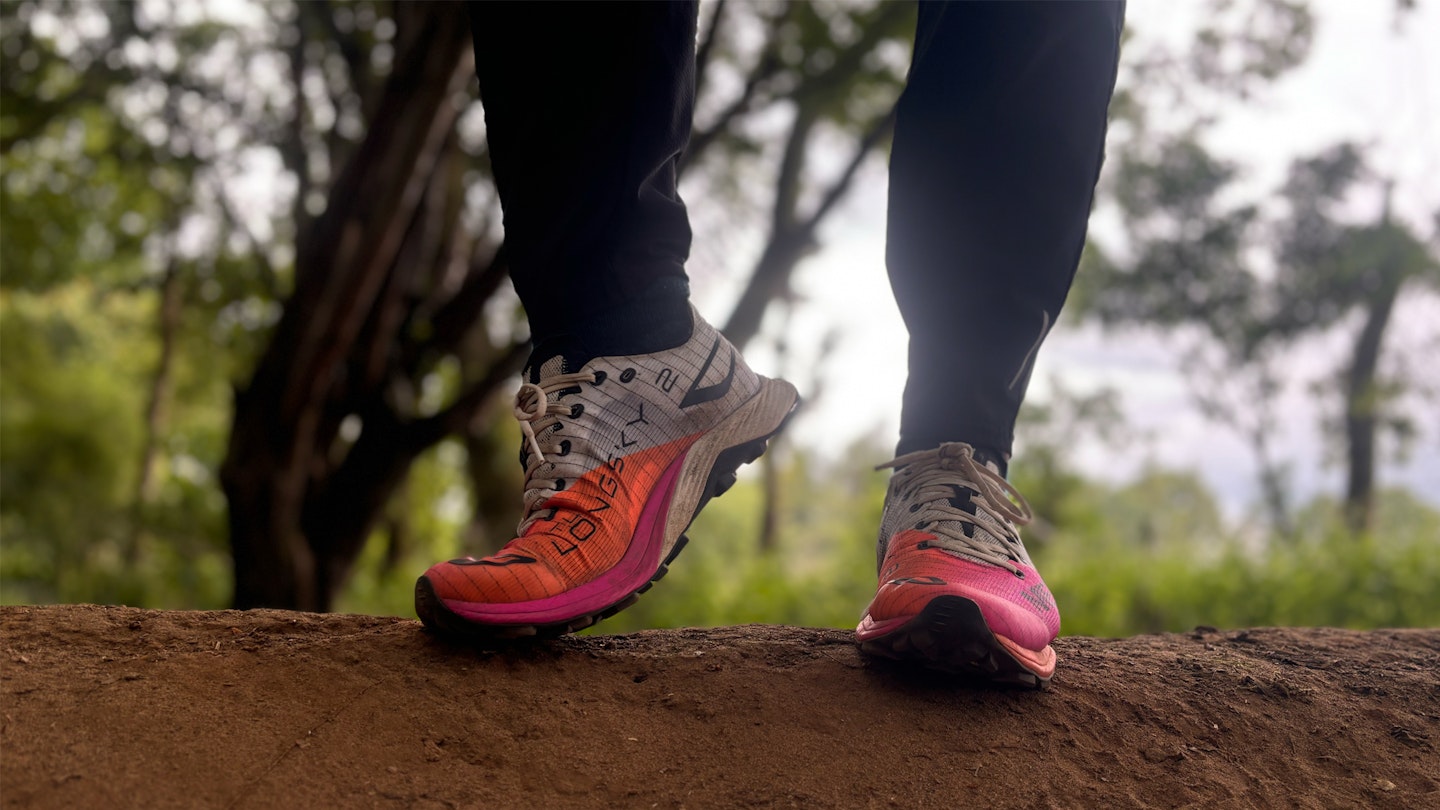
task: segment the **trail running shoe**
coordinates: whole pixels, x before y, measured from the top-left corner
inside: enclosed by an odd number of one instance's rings
[[[524,514],[515,538],[494,556],[451,560],[432,566],[416,583],[416,611],[427,626],[473,636],[503,638],[557,634],[581,629],[628,606],[661,575],[687,539],[682,535],[704,504],[733,485],[738,466],[758,458],[797,403],[797,392],[788,382],[767,379],[750,370],[734,346],[696,314],[691,339],[677,348],[644,355],[599,357],[573,369],[561,355],[527,371],[513,407],[524,437],[520,458],[525,470]]]
[[[1054,599],[1027,555],[1016,527],[1033,519],[1028,504],[995,468],[978,461],[970,444],[947,443],[934,450],[906,454],[882,466],[896,468],[888,488],[877,553],[880,573],[878,590],[857,629],[857,639],[865,653],[919,663],[930,668],[976,675],[992,680],[1038,687],[1052,677],[1057,659],[1051,645],[1061,624]]]

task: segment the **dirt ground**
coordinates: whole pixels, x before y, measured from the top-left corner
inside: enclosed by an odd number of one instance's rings
[[[88,606],[0,607],[0,805],[7,807],[267,808],[272,807],[1317,807],[1440,808],[1440,630],[1265,629],[1108,639],[1064,638],[1057,645],[1062,667],[1049,689],[1037,692],[993,688],[918,674],[862,659],[843,630],[756,626],[571,638],[500,652],[451,645],[403,619],[276,612],[164,612]]]

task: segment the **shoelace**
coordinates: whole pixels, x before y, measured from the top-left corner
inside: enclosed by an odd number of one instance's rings
[[[1015,564],[1024,553],[1017,526],[1028,524],[1034,519],[1031,508],[1020,493],[998,473],[974,459],[973,449],[966,445],[957,444],[936,450],[919,451],[902,455],[877,467],[881,469],[892,468],[909,477],[931,479],[920,482],[911,496],[915,500],[920,524],[935,532],[935,539],[927,542],[928,546],[978,559],[1024,576]],[[954,496],[954,473],[958,473],[963,484],[971,485],[981,496],[971,500],[977,509],[994,519],[994,524],[982,523],[974,516],[952,505],[949,500]],[[963,532],[935,531],[943,522],[957,522],[970,525],[999,540],[1000,548],[977,537],[967,537]],[[936,475],[945,472],[953,473],[942,478]]]
[[[523,382],[516,394],[513,414],[520,424],[522,433],[531,453],[526,465],[525,498],[526,511],[520,526],[525,526],[536,509],[548,496],[543,493],[561,489],[560,479],[539,475],[540,469],[547,460],[538,437],[559,424],[561,416],[578,417],[584,410],[581,404],[569,405],[550,401],[549,394],[559,394],[582,383],[598,384],[604,379],[596,372],[557,374],[538,383]],[[562,455],[567,454],[566,441],[551,447],[552,452]]]

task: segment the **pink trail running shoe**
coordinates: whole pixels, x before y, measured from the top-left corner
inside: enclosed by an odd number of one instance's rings
[[[878,548],[879,588],[856,631],[862,652],[916,663],[929,668],[976,675],[995,681],[1038,687],[1051,679],[1057,661],[1052,645],[1061,623],[1055,601],[1023,547],[1017,528],[1033,519],[1028,505],[996,469],[977,460],[970,444],[947,443],[934,450],[906,454],[882,466],[896,468],[888,488]]]

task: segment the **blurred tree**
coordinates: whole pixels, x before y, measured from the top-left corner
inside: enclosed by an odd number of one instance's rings
[[[223,223],[203,221],[215,209],[222,145],[234,132],[216,124],[235,118],[223,75],[199,57],[180,60],[179,55],[225,52],[242,61],[249,53],[242,32],[195,18],[156,21],[149,8],[130,3],[0,3],[0,43],[8,68],[0,73],[0,208],[4,237],[0,242],[0,308],[7,332],[3,361],[4,482],[5,572],[38,598],[134,601],[143,597],[146,578],[163,577],[152,589],[157,601],[216,602],[206,559],[223,539],[214,520],[219,499],[206,492],[207,472],[218,460],[222,391],[232,355],[244,353],[246,326],[264,316],[254,311],[274,284],[235,248]],[[10,564],[28,559],[45,563],[16,575]],[[89,448],[56,465],[61,447]]]
[[[462,12],[451,4],[77,2],[1,2],[0,194],[4,387],[0,387],[0,524],[6,582],[26,581],[26,599],[74,598],[211,605],[222,599],[225,504],[216,491],[217,471],[228,496],[235,604],[328,607],[359,558],[379,570],[449,544],[429,537],[453,527],[458,475],[469,477],[474,516],[468,542],[478,550],[507,539],[515,504],[514,428],[494,402],[524,353],[524,322],[507,287],[497,202],[486,177],[483,119],[472,95]],[[771,302],[790,298],[790,279],[861,167],[882,150],[907,61],[913,5],[881,2],[768,4],[713,1],[701,5],[696,133],[684,158],[685,193],[697,225],[696,273],[751,256],[725,329],[738,344],[756,340]],[[1204,99],[1251,95],[1305,57],[1312,25],[1304,4],[1278,0],[1218,4],[1192,51],[1128,55],[1116,101],[1115,151],[1135,159],[1104,192],[1150,214],[1132,219],[1137,246],[1155,245],[1152,264],[1224,270],[1208,286],[1172,272],[1188,310],[1149,320],[1213,324],[1227,337],[1252,330],[1308,334],[1361,309],[1342,302],[1295,325],[1258,327],[1240,302],[1269,296],[1270,275],[1251,281],[1248,247],[1267,233],[1283,237],[1293,261],[1274,252],[1275,278],[1299,289],[1303,258],[1380,254],[1399,243],[1345,219],[1347,190],[1316,195],[1314,216],[1226,205],[1234,169],[1203,152],[1206,112],[1173,131],[1179,109],[1215,110]],[[1393,389],[1381,363],[1354,402],[1375,402],[1376,425],[1394,423]],[[1141,268],[1139,248],[1090,256],[1116,275]],[[770,506],[781,533],[803,498]],[[1047,491],[1061,504],[1071,482],[1057,465]],[[781,552],[806,557],[815,545],[802,537]],[[1251,354],[1264,359],[1283,341],[1266,337]],[[772,477],[788,487],[798,475],[781,463]],[[1431,272],[1405,263],[1412,270],[1395,295]],[[1135,290],[1135,311],[1159,303]],[[365,588],[390,581],[367,569]],[[240,379],[228,414],[226,386]],[[1350,186],[1375,185],[1361,170]],[[1274,305],[1257,312],[1301,316]]]
[[[1276,458],[1270,440],[1281,416],[1275,409],[1282,376],[1276,366],[1285,347],[1327,330],[1344,329],[1348,315],[1359,312],[1361,320],[1342,374],[1343,423],[1349,524],[1356,533],[1371,526],[1377,429],[1387,425],[1403,436],[1413,432],[1405,415],[1393,409],[1406,381],[1380,373],[1383,337],[1397,298],[1406,286],[1436,283],[1438,257],[1410,226],[1392,216],[1385,180],[1367,170],[1361,149],[1346,143],[1295,163],[1278,195],[1255,198],[1241,191],[1242,167],[1211,154],[1204,141],[1216,122],[1211,96],[1244,98],[1304,60],[1313,36],[1314,21],[1304,3],[1264,0],[1247,6],[1223,3],[1183,57],[1167,50],[1136,56],[1117,103],[1115,156],[1106,189],[1125,223],[1126,243],[1104,250],[1092,243],[1077,283],[1075,312],[1109,323],[1195,327],[1204,339],[1192,345],[1186,365],[1198,404],[1210,418],[1237,429],[1251,444],[1259,461],[1262,493],[1272,523],[1282,536],[1293,535],[1284,460]],[[1387,200],[1368,222],[1357,222],[1351,213],[1366,195]],[[1186,99],[1187,114],[1156,123],[1166,99]],[[1266,202],[1276,196],[1285,203],[1283,211]]]
[[[447,434],[463,431],[492,392],[515,370],[520,349],[509,347],[470,388],[444,407],[427,413],[421,388],[441,357],[456,349],[503,278],[503,264],[478,254],[476,240],[457,226],[465,202],[455,155],[455,124],[461,111],[455,100],[470,79],[469,42],[462,5],[416,3],[395,7],[395,65],[382,81],[370,82],[367,66],[345,58],[353,93],[371,88],[375,98],[358,98],[358,109],[371,111],[353,151],[335,139],[325,154],[343,167],[331,184],[323,214],[302,220],[297,242],[295,287],[248,383],[236,392],[234,424],[221,478],[229,503],[237,607],[277,606],[316,610],[328,607],[411,462]],[[338,29],[332,45],[343,56],[356,46]],[[319,12],[301,4],[301,39],[308,16]],[[291,169],[301,176],[306,158],[295,157]]]
[[[1384,425],[1403,439],[1415,435],[1412,419],[1394,406],[1408,386],[1404,377],[1381,375],[1381,359],[1385,335],[1395,306],[1405,288],[1423,285],[1440,288],[1440,231],[1427,245],[1410,227],[1394,218],[1392,207],[1394,180],[1378,178],[1366,168],[1359,148],[1344,143],[1320,155],[1295,163],[1283,193],[1292,211],[1280,234],[1275,307],[1266,322],[1272,333],[1284,339],[1333,327],[1353,312],[1359,313],[1360,327],[1352,336],[1349,358],[1341,372],[1344,453],[1347,478],[1345,497],[1346,523],[1355,534],[1373,528],[1377,435]],[[1372,222],[1349,222],[1343,213],[1366,178],[1383,186],[1381,210]]]
[[[1047,380],[1048,394],[1044,399],[1034,398],[1023,405],[1017,419],[1015,458],[1010,467],[1009,476],[1029,502],[1035,515],[1034,521],[1025,531],[1027,546],[1033,552],[1043,549],[1059,531],[1100,531],[1105,518],[1095,511],[1096,485],[1078,470],[1078,437],[1084,437],[1106,450],[1118,448],[1123,440],[1145,439],[1126,432],[1118,392],[1108,387],[1088,394],[1073,390],[1057,375]]]
[[[732,4],[715,0],[700,44],[696,130],[682,162],[682,175],[698,167],[716,175],[701,181],[705,190],[742,207],[749,216],[763,212],[767,237],[723,332],[740,348],[759,334],[762,318],[771,301],[789,297],[789,281],[797,264],[817,249],[818,228],[848,190],[857,170],[881,147],[893,128],[895,101],[903,81],[904,60],[895,58],[895,47],[906,42],[914,26],[913,6],[884,2],[847,4]],[[819,143],[846,157],[839,168],[827,171],[811,153]],[[765,120],[783,110],[789,124],[778,131]],[[741,85],[738,93],[723,93],[721,78]],[[744,47],[758,28],[763,37],[758,49]],[[766,181],[750,189],[739,187],[750,175]],[[755,197],[753,188],[764,189],[768,197]]]
[[[1409,416],[1393,408],[1407,381],[1381,374],[1383,338],[1396,302],[1406,286],[1440,283],[1440,255],[1391,214],[1387,189],[1380,211],[1367,223],[1347,219],[1365,179],[1385,185],[1366,170],[1360,149],[1345,143],[1314,157],[1296,161],[1278,195],[1288,210],[1266,217],[1259,202],[1229,204],[1238,170],[1210,156],[1194,136],[1188,135],[1163,145],[1153,160],[1136,153],[1122,157],[1118,173],[1118,199],[1129,224],[1130,240],[1125,256],[1092,254],[1085,308],[1105,322],[1199,326],[1224,359],[1208,364],[1197,349],[1190,363],[1198,401],[1208,416],[1237,428],[1250,439],[1261,461],[1262,488],[1276,529],[1291,534],[1281,464],[1273,458],[1268,441],[1280,418],[1273,406],[1281,387],[1274,364],[1281,349],[1318,332],[1347,328],[1347,315],[1360,314],[1340,383],[1348,526],[1357,534],[1371,528],[1377,434],[1384,425],[1403,437],[1414,433]]]
[[[1196,473],[1152,468],[1141,471],[1139,477],[1115,491],[1104,518],[1109,531],[1129,547],[1151,550],[1167,546],[1174,549],[1202,550],[1221,539],[1227,534],[1219,507],[1212,493]]]
[[[45,296],[83,279],[100,296],[132,296],[155,325],[112,344],[138,349],[150,364],[142,401],[114,417],[140,426],[129,473],[112,478],[127,498],[120,558],[134,562],[149,534],[173,521],[165,505],[201,471],[218,471],[227,497],[237,605],[328,606],[367,539],[380,526],[390,535],[389,561],[405,555],[405,510],[386,510],[416,456],[450,434],[466,440],[485,544],[503,539],[496,514],[515,508],[489,501],[515,473],[487,406],[524,356],[523,322],[507,289],[497,203],[486,177],[482,119],[473,98],[467,26],[458,3],[311,2],[214,8],[164,3],[43,2],[2,3],[4,54],[18,68],[1,72],[0,155],[4,170],[5,290]],[[814,245],[818,226],[887,135],[912,10],[886,2],[834,6],[715,3],[702,7],[700,126],[684,161],[692,200],[723,199],[728,223],[741,231],[769,223],[729,329],[739,344],[756,336],[766,302],[785,294],[790,273]],[[215,387],[240,377],[224,464],[214,439]],[[7,454],[5,479],[46,481],[44,469]],[[820,140],[850,155],[839,167],[811,153]],[[22,521],[25,505],[7,497],[5,517]],[[114,447],[118,434],[95,428],[95,440]]]
[[[328,607],[415,457],[448,435],[468,435],[471,449],[490,451],[482,442],[484,409],[524,356],[523,340],[491,341],[482,314],[504,281],[503,251],[495,246],[492,218],[466,228],[463,203],[480,178],[461,172],[454,146],[461,111],[453,99],[472,80],[463,8],[444,3],[395,6],[393,68],[381,78],[364,70],[363,47],[332,25],[328,36],[351,73],[350,90],[366,115],[361,137],[347,154],[329,153],[330,164],[344,166],[329,188],[323,213],[308,221],[298,215],[296,286],[250,381],[237,393],[234,428],[222,478],[230,505],[237,606]],[[845,191],[858,165],[888,131],[889,107],[847,107],[847,90],[875,83],[897,86],[899,72],[887,65],[867,67],[865,59],[881,42],[901,36],[907,13],[884,3],[823,12],[801,5],[744,8],[744,22],[758,23],[766,37],[742,91],[698,136],[686,157],[686,168],[719,164],[762,151],[763,136],[745,131],[751,117],[782,104],[795,110],[780,165],[769,240],[726,329],[742,344],[755,334],[764,305],[781,294],[792,268],[813,244],[818,224]],[[832,180],[815,182],[805,148],[827,123],[827,133],[859,138],[850,163]],[[720,87],[708,77],[736,54],[725,32],[736,12],[717,2],[708,12],[701,86]],[[449,362],[461,369],[442,405],[426,400],[422,388]],[[291,146],[289,168],[303,178],[305,149]],[[338,11],[301,5],[301,33],[309,16]],[[814,192],[820,199],[801,214],[801,199]],[[471,463],[472,475],[486,475],[491,467]],[[476,480],[476,492],[488,492],[490,480]]]

